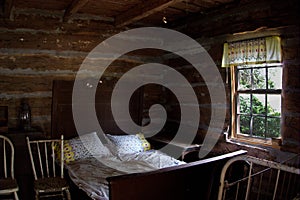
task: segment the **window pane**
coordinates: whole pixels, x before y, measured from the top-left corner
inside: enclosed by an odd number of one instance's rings
[[[250,134],[250,121],[251,117],[246,115],[240,115],[239,120],[240,120],[239,122],[240,126],[240,130],[239,132],[243,134]]]
[[[252,132],[253,136],[262,137],[266,136],[265,135],[265,117],[259,117],[255,116],[254,118],[253,116],[253,130]]]
[[[278,94],[282,87],[282,65],[269,65],[265,63],[263,64],[238,66],[236,70],[236,76],[237,84],[235,88],[237,92],[236,111],[237,133],[249,135],[250,137],[267,138],[280,136],[281,101],[281,94]]]
[[[266,89],[266,70],[265,68],[259,69],[255,69],[254,67],[253,72],[253,89]]]
[[[267,128],[268,126],[266,136],[271,138],[272,137],[279,137],[280,135],[280,118],[268,118],[267,121]]]
[[[271,116],[280,116],[281,114],[281,95],[272,94],[268,94],[267,97],[267,103],[268,115]]]
[[[264,115],[266,114],[265,105],[265,95],[263,94],[253,94],[252,103],[253,114],[260,114]]]
[[[239,94],[238,98],[239,106],[237,108],[237,112],[238,114],[243,113],[251,114],[250,113],[251,109],[250,108],[250,94]]]
[[[282,68],[280,67],[275,67],[273,68],[269,68],[268,71],[268,88],[271,89],[281,89],[282,87]]]
[[[238,90],[249,89],[251,89],[251,70],[249,69],[245,69],[243,70],[239,70],[238,73]]]

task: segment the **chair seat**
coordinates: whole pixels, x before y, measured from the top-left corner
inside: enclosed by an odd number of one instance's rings
[[[60,177],[50,177],[48,178],[42,178],[34,181],[34,188],[40,192],[56,192],[65,190],[69,188],[68,184],[66,180]]]
[[[6,194],[18,191],[18,185],[16,179],[8,178],[4,178],[6,179],[0,179],[0,194]]]

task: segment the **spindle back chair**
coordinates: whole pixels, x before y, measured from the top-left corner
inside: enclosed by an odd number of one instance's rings
[[[0,135],[0,147],[1,155],[3,156],[1,160],[1,165],[3,168],[1,166],[0,178],[0,195],[13,195],[16,200],[20,199],[18,197],[17,191],[18,193],[19,189],[16,179],[14,177],[14,146],[10,139],[4,135]]]
[[[63,153],[64,139],[62,134],[60,139],[33,140],[30,140],[29,137],[26,138],[33,171],[34,179],[34,183],[35,199],[39,199],[43,197],[61,196],[63,200],[64,198],[70,200],[71,198],[68,184],[64,177],[64,151]]]

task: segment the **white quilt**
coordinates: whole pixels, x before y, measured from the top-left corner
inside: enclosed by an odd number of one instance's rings
[[[87,195],[96,200],[109,200],[108,182],[106,180],[107,177],[133,173],[138,173],[150,171],[172,166],[176,166],[185,163],[169,156],[159,151],[155,150],[151,150],[149,151],[132,154],[124,154],[117,157],[109,156],[111,157],[93,157],[82,159],[76,160],[65,165],[68,170],[69,175],[73,182],[81,189],[87,193]]]

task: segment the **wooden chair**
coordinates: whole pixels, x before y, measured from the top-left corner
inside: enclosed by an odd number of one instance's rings
[[[64,177],[64,159],[63,146],[64,140],[62,134],[61,139],[35,140],[30,140],[28,137],[26,138],[30,157],[34,176],[34,185],[35,199],[39,199],[44,197],[51,198],[55,196],[59,196],[63,199],[71,200],[71,197],[68,183]]]
[[[5,137],[7,136],[0,135],[0,146],[2,150],[3,148],[3,155],[1,151],[1,153],[3,157],[2,161],[4,170],[0,172],[0,195],[13,195],[16,200],[20,199],[18,197],[17,191],[18,193],[19,189],[16,179],[14,177],[14,147],[12,143],[9,138]]]

